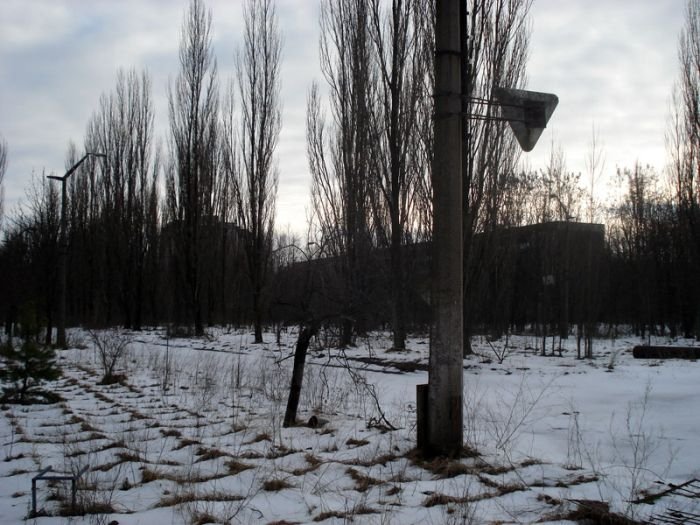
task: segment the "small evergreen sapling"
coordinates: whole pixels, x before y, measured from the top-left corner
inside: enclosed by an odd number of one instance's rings
[[[55,363],[55,353],[52,348],[41,346],[38,342],[39,329],[33,309],[29,307],[24,309],[21,316],[22,325],[22,342],[18,347],[11,337],[0,346],[0,357],[3,366],[0,370],[0,380],[10,384],[3,387],[2,401],[16,401],[22,403],[31,401],[36,394],[48,399],[52,397],[46,393],[37,391],[36,387],[44,381],[51,381],[57,379],[61,374]]]

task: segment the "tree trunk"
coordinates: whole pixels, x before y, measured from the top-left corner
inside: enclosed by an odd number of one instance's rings
[[[302,386],[306,355],[312,337],[317,333],[319,325],[318,321],[312,321],[301,330],[296,344],[291,385],[283,425],[286,428],[295,425],[298,405]]]
[[[404,279],[401,239],[399,233],[400,226],[396,226],[395,233],[392,231],[391,258],[392,280],[392,318],[393,340],[393,350],[400,351],[405,350],[406,330],[405,284]]]
[[[260,293],[255,291],[253,300],[254,304],[253,306],[254,310],[254,344],[263,344],[262,325],[262,309]]]

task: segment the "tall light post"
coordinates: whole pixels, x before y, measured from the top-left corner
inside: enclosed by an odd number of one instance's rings
[[[68,248],[66,206],[67,194],[66,181],[87,158],[92,156],[97,157],[106,158],[106,154],[102,153],[88,152],[67,171],[64,176],[60,177],[56,176],[47,176],[47,178],[61,182],[61,208],[59,242],[58,271],[58,281],[57,330],[57,336],[56,343],[59,348],[67,348],[66,331],[66,314],[67,260]]]
[[[463,157],[462,134],[471,117],[508,121],[523,151],[531,151],[558,102],[557,96],[549,94],[494,87],[491,100],[471,98],[464,91],[472,80],[473,72],[467,63],[466,79],[462,74],[462,54],[465,47],[464,26],[467,16],[461,0],[436,0],[434,118],[433,207],[432,316],[429,364],[429,384],[417,386],[417,446],[426,455],[459,456],[463,447],[463,310],[462,163],[469,160],[469,144]],[[500,116],[487,117],[471,114],[473,104],[486,104],[501,107]]]

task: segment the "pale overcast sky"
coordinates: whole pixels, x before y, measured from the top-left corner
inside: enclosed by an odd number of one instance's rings
[[[167,84],[178,72],[178,38],[186,0],[0,0],[0,132],[9,144],[8,169],[5,179],[7,208],[11,208],[23,196],[32,172],[63,173],[67,145],[71,139],[81,148],[85,127],[102,94],[113,89],[117,68],[147,68],[151,76],[158,132],[165,140],[167,131]],[[665,157],[664,136],[672,87],[677,75],[677,38],[683,23],[685,0],[535,0],[531,13],[532,33],[528,74],[530,89],[557,93],[560,103],[536,149],[525,157],[530,167],[539,168],[546,162],[553,141],[563,148],[570,170],[582,171],[592,129],[595,124],[605,151],[607,173],[612,173],[617,166],[631,166],[636,160],[663,168]],[[305,99],[310,82],[318,79],[318,0],[278,0],[278,11],[284,42],[282,77],[283,100],[283,128],[278,150],[280,173],[277,225],[303,230],[310,183],[305,154]],[[208,0],[207,5],[212,9],[214,45],[222,87],[233,74],[233,56],[242,31],[241,0]]]

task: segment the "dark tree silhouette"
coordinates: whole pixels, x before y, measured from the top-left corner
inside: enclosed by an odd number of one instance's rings
[[[174,276],[179,302],[176,306],[181,305],[189,323],[194,323],[195,335],[203,335],[208,271],[212,261],[213,202],[216,185],[218,154],[218,97],[217,68],[211,45],[211,12],[206,10],[202,0],[192,0],[185,16],[181,32],[180,52],[180,72],[169,92],[169,109],[171,136],[170,149],[171,159],[166,171],[166,214],[171,231],[170,248],[174,263]]]
[[[99,108],[90,121],[86,135],[86,150],[107,154],[104,167],[93,188],[99,209],[99,236],[109,241],[101,244],[106,252],[99,259],[103,261],[101,281],[104,285],[105,310],[110,310],[109,304],[118,305],[121,323],[128,328],[140,329],[142,323],[146,287],[154,283],[156,275],[146,275],[146,263],[149,249],[153,249],[153,240],[149,233],[149,206],[153,201],[156,188],[157,162],[154,169],[152,150],[153,132],[153,112],[148,74],[133,71],[118,71],[114,92],[101,96]],[[109,315],[105,320],[111,325],[114,320]]]
[[[366,317],[370,298],[367,276],[372,240],[371,194],[374,188],[370,146],[372,135],[370,124],[370,111],[376,74],[370,56],[369,27],[369,6],[365,0],[335,0],[321,5],[321,28],[320,51],[321,68],[330,90],[331,127],[327,129],[323,118],[318,88],[314,84],[309,93],[307,107],[307,152],[312,178],[312,196],[315,221],[321,237],[319,244],[324,247],[324,254],[335,256],[341,289],[338,298],[339,310],[343,317],[340,346],[352,345],[356,330],[363,331],[362,319]]]
[[[239,224],[245,232],[244,244],[249,282],[251,287],[255,343],[262,343],[262,326],[265,314],[266,302],[265,294],[271,271],[271,256],[278,174],[274,156],[281,127],[280,73],[282,45],[274,3],[270,0],[248,0],[244,8],[245,27],[243,44],[236,57],[236,67],[241,114],[239,140],[241,168],[236,187],[237,205]]]

